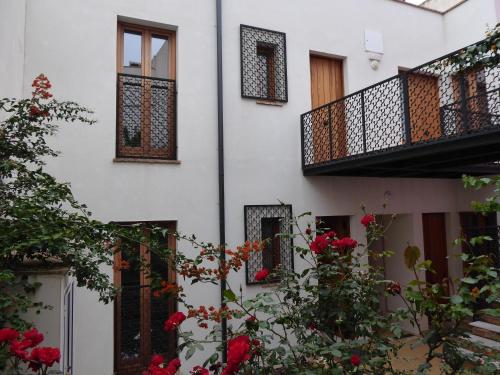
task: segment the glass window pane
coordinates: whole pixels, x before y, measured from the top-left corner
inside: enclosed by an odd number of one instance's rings
[[[156,36],[152,36],[151,45],[151,76],[158,78],[168,78],[168,40],[166,37]]]
[[[124,31],[124,45],[123,68],[123,72],[129,74],[142,75],[142,35],[140,32]]]

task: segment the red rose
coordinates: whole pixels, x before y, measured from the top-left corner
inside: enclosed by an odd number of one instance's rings
[[[371,224],[375,222],[375,218],[374,215],[370,214],[366,214],[361,220],[361,224],[366,227],[367,227]]]
[[[157,366],[161,365],[165,360],[163,356],[161,355],[153,355],[151,359],[150,365]]]
[[[357,241],[349,237],[348,237],[341,238],[343,239],[333,241],[332,244],[335,247],[341,250],[348,249],[352,249],[356,247],[357,245]]]
[[[191,375],[209,375],[209,370],[203,367],[199,366],[195,366],[190,372]]]
[[[44,335],[37,330],[36,328],[33,328],[23,333],[24,338],[28,340],[31,340],[33,348],[35,346],[36,346],[41,343],[44,339]]]
[[[232,375],[236,374],[239,370],[242,363],[250,359],[251,357],[249,353],[250,351],[250,340],[248,335],[242,335],[228,341],[227,360],[227,365],[223,370],[221,375]]]
[[[186,318],[185,314],[181,312],[175,312],[175,313],[171,315],[167,321],[165,321],[164,328],[164,330],[169,331],[174,329],[180,325]]]
[[[55,362],[59,362],[60,358],[60,352],[59,348],[45,347],[38,347],[33,349],[29,358],[30,366],[34,367],[38,367],[42,364],[48,367],[52,367]]]
[[[361,363],[361,357],[355,354],[353,354],[350,359],[351,364],[356,367],[360,365]]]
[[[181,364],[180,360],[177,358],[175,358],[170,361],[167,366],[166,369],[165,375],[175,375],[175,374],[178,370],[180,368]]]
[[[0,343],[9,342],[10,342],[17,339],[19,335],[19,332],[11,328],[3,328],[1,329],[0,330]]]
[[[22,360],[27,360],[28,358],[28,353],[26,350],[31,347],[32,347],[32,343],[31,340],[27,340],[26,339],[22,340],[16,340],[11,342],[10,345],[10,353],[18,358]]]
[[[256,281],[262,281],[266,279],[269,275],[270,271],[266,268],[264,268],[262,269],[256,273],[255,278]]]
[[[388,294],[395,295],[400,294],[401,292],[401,287],[399,283],[394,281],[393,281],[386,287],[386,291]]]
[[[312,229],[308,227],[305,231],[305,232],[307,235],[311,235],[312,231]]]
[[[321,236],[316,236],[315,240],[310,244],[310,248],[314,253],[318,255],[323,253],[324,250],[328,248],[329,243],[328,239],[326,235],[319,235]]]

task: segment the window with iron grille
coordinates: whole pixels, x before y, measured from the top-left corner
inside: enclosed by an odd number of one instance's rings
[[[160,279],[174,284],[176,275],[172,267],[156,253],[149,251],[148,245],[133,242],[122,239],[115,254],[114,281],[119,290],[115,299],[115,375],[121,375],[138,374],[147,367],[152,356],[159,353],[171,359],[176,355],[176,337],[174,333],[164,331],[163,326],[165,319],[176,311],[176,301],[173,295],[152,292],[155,286],[153,283]],[[171,231],[175,230],[175,222],[143,223],[144,236],[150,238],[151,232],[148,228],[150,224],[162,227]],[[176,242],[172,234],[166,237],[154,238],[164,247],[175,250]],[[123,225],[130,225],[138,223],[119,223]]]
[[[290,222],[292,218],[292,209],[291,205],[244,205],[245,225],[245,239],[249,241],[261,241],[266,240],[266,244],[263,251],[252,254],[246,266],[246,272],[247,284],[256,284],[255,276],[257,272],[264,268],[272,270],[278,266],[288,269],[293,269],[293,243],[292,239],[279,236],[279,234],[292,234],[292,228]]]
[[[139,158],[176,160],[176,92],[175,69],[175,33],[167,30],[146,28],[141,26],[119,23],[118,28],[118,45],[117,108],[117,134],[116,157],[121,158]]]
[[[245,25],[240,25],[241,51],[241,89],[242,97],[282,102],[287,102],[288,98],[287,85],[286,50],[286,37],[285,33],[263,29]]]

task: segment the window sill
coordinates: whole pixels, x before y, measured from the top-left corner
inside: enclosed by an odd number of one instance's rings
[[[172,164],[176,165],[181,164],[181,160],[171,160],[155,159],[151,159],[143,158],[145,159],[137,158],[130,158],[120,157],[118,158],[113,158],[113,162],[116,163],[134,163],[155,164]]]
[[[283,107],[285,103],[284,102],[280,102],[271,100],[265,100],[259,99],[261,100],[256,100],[256,104],[265,105],[276,106]]]

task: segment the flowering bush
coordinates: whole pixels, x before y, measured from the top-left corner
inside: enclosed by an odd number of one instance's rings
[[[39,332],[34,328],[28,330],[21,334],[17,330],[10,328],[2,328],[0,331],[0,364],[2,369],[7,373],[20,374],[21,368],[25,368],[38,375],[46,375],[50,367],[60,360],[60,352],[58,348],[46,347],[37,346],[42,343],[44,339],[43,334]]]

